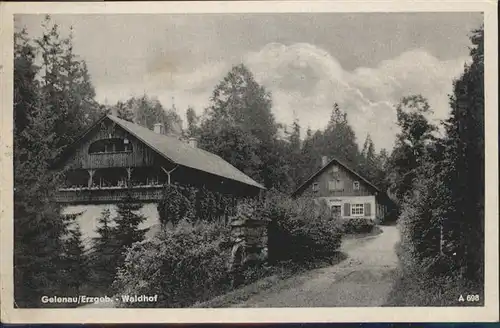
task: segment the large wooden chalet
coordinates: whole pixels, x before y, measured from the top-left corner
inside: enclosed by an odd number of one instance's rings
[[[162,124],[155,125],[154,131],[111,115],[106,115],[99,120],[71,145],[63,153],[56,163],[56,168],[67,170],[66,183],[57,194],[57,202],[68,204],[96,204],[115,203],[121,200],[129,189],[135,198],[142,202],[157,202],[161,197],[164,184],[174,184],[197,186],[237,196],[257,196],[264,187],[218,156],[197,147],[195,140],[181,140],[175,136],[164,134]]]
[[[299,197],[303,195],[310,196],[318,200],[326,201],[333,213],[345,219],[356,218],[367,218],[379,222],[385,219],[394,205],[388,196],[377,187],[361,175],[345,164],[335,158],[329,160],[325,155],[322,159],[322,167],[292,193],[292,197]]]

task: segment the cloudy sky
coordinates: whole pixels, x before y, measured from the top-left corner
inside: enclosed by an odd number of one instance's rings
[[[250,68],[259,83],[263,84],[273,94],[273,110],[278,122],[291,123],[295,114],[303,127],[324,128],[334,101],[346,111],[360,144],[369,132],[377,147],[392,148],[396,130],[394,104],[405,95],[419,93],[426,97],[435,111],[434,119],[445,118],[449,110],[447,102],[453,79],[462,73],[464,63],[468,60],[469,32],[482,24],[482,15],[478,13],[361,13],[357,14],[337,13],[310,14],[248,14],[134,15],[53,15],[53,20],[66,32],[73,25],[75,52],[87,62],[99,101],[111,103],[144,93],[157,97],[167,107],[171,106],[173,97],[180,115],[184,117],[185,110],[190,104],[200,114],[207,105],[209,97],[214,87],[234,64],[244,63]],[[42,15],[18,15],[15,22],[16,28],[25,27],[32,36],[40,35]]]

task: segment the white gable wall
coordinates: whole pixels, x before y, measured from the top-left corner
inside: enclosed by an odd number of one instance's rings
[[[82,212],[84,213],[77,217],[76,221],[79,225],[82,233],[82,238],[86,247],[91,247],[92,238],[97,237],[96,229],[98,228],[98,220],[101,215],[101,212],[105,209],[110,209],[110,220],[117,216],[116,208],[116,204],[101,204],[99,205],[76,205],[66,206],[63,210],[62,214],[74,214]],[[159,216],[156,205],[157,204],[149,203],[144,205],[138,212],[138,214],[143,214],[147,219],[138,227],[142,229],[148,228],[159,223]]]

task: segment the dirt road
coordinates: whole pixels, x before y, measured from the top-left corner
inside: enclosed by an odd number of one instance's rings
[[[394,282],[393,270],[397,267],[398,263],[394,247],[399,239],[399,233],[394,226],[382,226],[383,233],[376,236],[363,239],[344,240],[342,249],[348,254],[348,259],[334,266],[313,270],[301,275],[293,277],[287,282],[283,284],[287,288],[266,290],[233,307],[322,307],[379,306],[384,305]]]

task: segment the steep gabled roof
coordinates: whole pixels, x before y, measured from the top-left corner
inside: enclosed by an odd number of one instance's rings
[[[333,157],[328,163],[315,173],[293,192],[292,195],[293,197],[302,192],[306,188],[307,188],[314,179],[321,174],[335,163],[336,163],[357,177],[367,185],[377,192],[381,192],[379,188],[374,185],[369,181],[361,175],[344,163]]]
[[[157,133],[139,125],[132,123],[111,115],[106,115],[97,122],[80,137],[77,141],[82,139],[84,135],[89,133],[98,123],[107,118],[115,123],[159,154],[159,155],[176,164],[205,172],[236,181],[262,189],[267,189],[252,179],[232,165],[220,157],[202,149],[193,147],[175,137]]]

